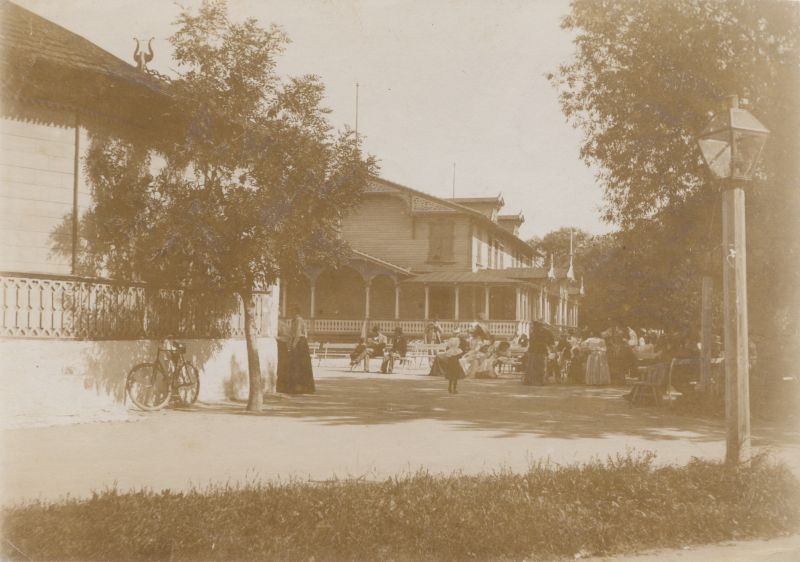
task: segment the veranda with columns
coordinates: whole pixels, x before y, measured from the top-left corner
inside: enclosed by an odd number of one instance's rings
[[[283,283],[281,287],[281,317],[286,321],[296,309],[308,322],[312,339],[353,341],[370,326],[376,325],[388,333],[400,326],[409,337],[421,337],[431,320],[438,320],[446,335],[466,331],[472,322],[479,319],[486,323],[491,333],[498,338],[509,339],[529,331],[531,321],[540,320],[559,328],[573,328],[578,326],[577,292],[571,293],[566,279],[556,280],[511,277],[513,273],[507,270],[484,270],[473,272],[440,272],[416,274],[362,254],[353,258],[348,265],[335,269],[319,269],[307,271],[305,276]]]

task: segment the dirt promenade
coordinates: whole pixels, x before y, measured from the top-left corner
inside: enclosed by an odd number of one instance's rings
[[[304,396],[277,396],[268,400],[261,414],[247,414],[242,404],[202,404],[190,410],[133,415],[133,421],[5,430],[2,434],[2,501],[6,505],[32,499],[53,500],[66,495],[82,497],[115,484],[120,490],[140,488],[175,489],[257,479],[325,479],[333,477],[379,478],[424,469],[434,472],[477,472],[508,468],[520,471],[539,459],[567,463],[612,455],[630,449],[655,451],[659,463],[687,462],[691,457],[720,458],[724,455],[724,428],[722,423],[673,415],[665,408],[631,408],[621,397],[623,389],[557,386],[526,387],[514,379],[463,381],[458,395],[448,395],[444,380],[412,374],[392,375],[349,373],[342,369],[320,369],[317,375],[317,394]],[[800,475],[800,434],[795,430],[755,426],[753,443],[760,448],[769,447]]]

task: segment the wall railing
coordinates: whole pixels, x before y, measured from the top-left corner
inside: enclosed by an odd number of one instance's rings
[[[423,336],[427,325],[432,321],[428,320],[383,320],[329,319],[306,319],[310,337],[318,339],[331,335],[348,335],[357,338],[363,332],[377,325],[383,333],[390,334],[398,327],[402,328],[404,334],[411,336]],[[530,328],[530,322],[512,320],[508,321],[489,321],[485,323],[492,335],[502,338],[512,338],[518,334],[527,333]],[[469,332],[471,323],[466,321],[440,321],[439,323],[445,336],[449,337],[453,334],[461,332]],[[291,319],[287,318],[280,319],[281,331],[288,333]]]
[[[63,276],[14,273],[0,273],[0,336],[14,338],[84,339],[93,340],[126,339],[157,339],[165,337],[198,338],[236,337],[244,335],[244,309],[241,300],[233,293],[203,293],[102,280]],[[274,334],[270,321],[272,302],[269,292],[256,294],[256,336]]]

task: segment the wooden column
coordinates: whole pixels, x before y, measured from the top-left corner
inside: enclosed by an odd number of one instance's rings
[[[394,318],[395,320],[399,320],[400,316],[400,287],[399,283],[395,283],[395,295]]]
[[[484,312],[485,316],[484,320],[487,321],[490,319],[490,288],[488,285],[484,287]]]
[[[454,320],[458,321],[460,314],[460,309],[459,305],[460,295],[459,286],[456,285],[454,288]]]
[[[746,268],[745,195],[740,185],[732,184],[722,192],[723,254],[724,331],[725,343],[726,400],[727,439],[726,448],[726,462],[733,463],[749,460],[750,446],[748,331]]]
[[[285,318],[287,315],[287,297],[288,299],[287,285],[282,278],[279,282],[280,311],[280,315]]]
[[[310,309],[309,318],[315,318],[315,288],[316,278],[310,280]]]
[[[370,307],[371,279],[365,280],[365,319],[370,319]]]
[[[518,286],[515,289],[515,321],[522,321],[522,316],[521,309],[522,311],[521,298],[521,290]]]
[[[711,277],[705,275],[702,279],[701,300],[701,342],[700,385],[704,390],[708,391],[711,377],[711,314],[713,283]]]
[[[76,111],[75,118],[74,153],[73,172],[73,182],[71,228],[71,273],[77,276],[77,259],[79,240],[79,220],[78,199],[80,176],[81,172],[80,165],[80,116]]]
[[[427,320],[429,319],[429,286],[425,284],[424,289],[424,319]]]
[[[540,288],[539,295],[539,320],[544,321],[546,320],[546,297],[544,288]]]

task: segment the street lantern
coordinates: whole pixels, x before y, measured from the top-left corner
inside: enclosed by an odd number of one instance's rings
[[[747,180],[751,179],[763,147],[770,131],[747,110],[739,108],[737,96],[728,96],[725,110],[715,114],[698,137],[698,143],[705,161],[714,176],[720,179]]]
[[[725,110],[713,116],[698,138],[698,143],[704,159],[713,175],[722,181],[723,273],[726,403],[726,462],[735,463],[749,459],[750,439],[748,329],[746,267],[745,196],[743,184],[751,180],[769,132],[751,113],[738,107],[738,97],[727,96]],[[704,351],[710,342],[703,341]],[[703,329],[707,339],[709,330]]]

